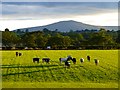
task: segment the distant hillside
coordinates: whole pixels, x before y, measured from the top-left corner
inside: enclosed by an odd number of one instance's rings
[[[99,30],[101,28],[105,28],[107,30],[113,30],[117,31],[118,29],[118,27],[116,26],[97,26],[81,23],[83,22],[72,21],[74,20],[70,20],[68,21],[62,21],[47,25],[43,26],[31,27],[25,28],[21,28],[22,31],[26,31],[27,28],[29,31],[29,32],[36,31],[41,31],[45,28],[46,28],[52,31],[56,30],[56,29],[61,32],[69,32],[71,30],[76,31],[77,30],[81,30],[79,31],[87,29],[92,30],[90,29]]]

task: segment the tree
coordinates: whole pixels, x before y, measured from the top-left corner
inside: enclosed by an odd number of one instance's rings
[[[47,45],[52,47],[52,48],[56,49],[61,46],[62,46],[63,42],[62,39],[63,39],[62,35],[61,35],[57,33],[55,36],[50,37],[47,43]]]
[[[107,35],[107,31],[105,29],[101,29],[98,33],[95,33],[91,34],[91,36],[89,40],[88,39],[88,43],[91,45],[95,45],[102,46],[110,45],[114,44],[113,38],[108,34]]]
[[[28,33],[29,31],[29,29],[27,29],[26,28],[25,33]]]
[[[28,34],[30,33],[26,34],[22,37],[22,41],[24,45],[24,46],[32,48],[30,47],[36,47],[37,46],[35,40],[36,42],[36,38],[34,34]]]
[[[19,43],[20,37],[17,36],[16,33],[8,31],[4,31],[6,32],[2,32],[2,39],[3,45],[7,47],[11,47],[16,46],[17,43]]]
[[[70,37],[68,36],[64,36],[63,39],[63,44],[62,44],[64,48],[68,49],[66,48],[69,46],[70,46],[72,41]]]
[[[8,27],[7,29],[6,27],[5,32],[9,31]]]
[[[44,48],[47,42],[47,37],[44,36],[40,34],[38,36],[37,34],[36,41],[37,47],[41,47]]]
[[[79,47],[82,43],[82,42],[84,39],[83,35],[79,33],[73,32],[69,32],[68,35],[72,40],[72,44],[77,48],[79,48]]]
[[[21,29],[17,29],[16,33],[17,31],[17,33],[21,33]]]
[[[44,27],[43,32],[49,33],[50,32],[49,29],[45,28]]]
[[[116,42],[120,44],[120,30],[118,30],[117,33],[118,35],[116,39]]]

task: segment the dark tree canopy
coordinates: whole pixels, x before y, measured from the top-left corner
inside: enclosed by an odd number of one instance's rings
[[[109,31],[102,28],[98,31],[94,30],[91,30],[91,31],[87,29],[80,32],[76,31],[70,30],[70,32],[59,32],[58,29],[51,31],[46,28],[42,29],[44,30],[42,31],[29,32],[29,30],[26,30],[26,32],[24,32],[19,29],[15,32],[9,31],[8,27],[7,29],[6,27],[5,31],[2,32],[2,42],[4,47],[20,47],[37,48],[46,49],[47,46],[49,46],[53,49],[77,49],[81,48],[86,49],[84,48],[88,49],[90,48],[97,49],[105,47],[111,46],[110,48],[114,47],[115,48],[120,48],[118,47],[120,44],[120,31]],[[97,47],[94,47],[95,46]]]

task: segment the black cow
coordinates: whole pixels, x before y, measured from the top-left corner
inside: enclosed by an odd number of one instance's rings
[[[16,52],[16,56],[18,56],[18,54],[20,53]]]
[[[87,60],[90,61],[90,56],[87,56]]]
[[[75,65],[76,63],[76,58],[73,58],[72,60]]]
[[[22,53],[19,53],[19,56],[22,56]]]
[[[99,64],[99,60],[98,59],[94,59],[96,65],[98,65]]]
[[[51,58],[43,58],[42,60],[43,64],[44,62],[49,63],[50,59]]]
[[[39,63],[39,58],[33,58],[33,59],[34,64],[37,60],[37,63]]]
[[[81,57],[80,62],[83,63],[84,61],[83,57],[82,59]]]
[[[70,67],[70,62],[66,61],[65,63],[65,67],[66,65],[69,69]]]

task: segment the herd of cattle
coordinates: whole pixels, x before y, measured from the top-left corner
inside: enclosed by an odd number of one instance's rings
[[[73,63],[76,64],[76,58],[72,58],[69,54],[69,56],[66,57],[68,58],[59,58],[60,64],[63,62],[64,62],[65,66],[70,67],[70,61],[71,59]],[[49,64],[50,60],[50,58],[42,58],[42,62],[44,63],[45,62]],[[39,63],[40,58],[33,58],[33,62],[35,63],[35,62]],[[98,59],[94,59],[95,65],[98,65],[99,64],[99,60]],[[22,53],[18,52],[16,52],[16,58],[18,56],[22,56]],[[84,63],[84,58],[80,58],[80,63]],[[87,56],[87,59],[90,63],[91,57],[90,56]]]

